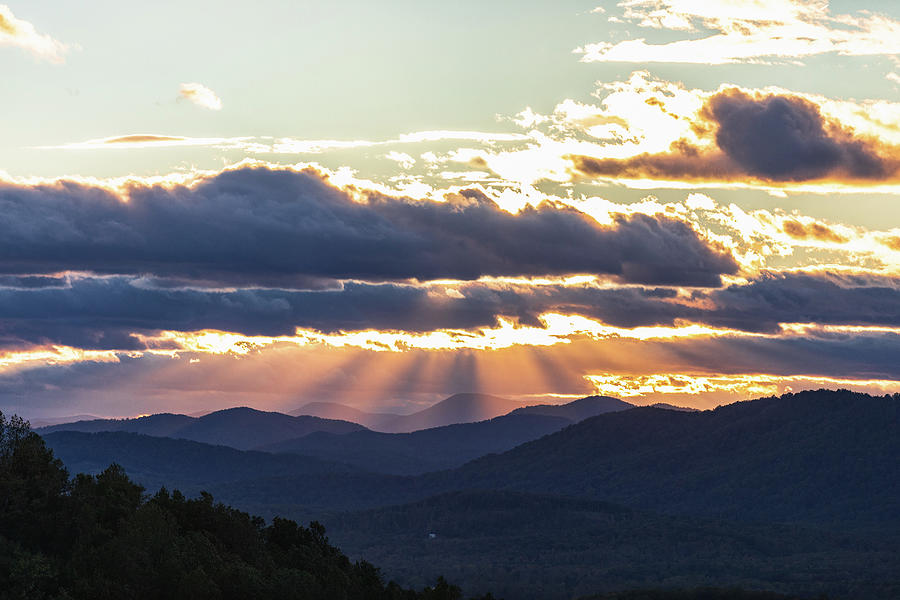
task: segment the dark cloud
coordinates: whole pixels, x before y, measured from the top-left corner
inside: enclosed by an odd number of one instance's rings
[[[663,363],[657,365],[662,371],[676,365],[678,369],[705,372],[714,376],[720,374],[767,374],[787,376],[809,375],[835,378],[900,380],[900,334],[881,332],[864,333],[760,338],[747,337],[701,338],[651,342],[645,349],[649,356],[653,351],[650,346],[668,349],[680,362],[670,365]]]
[[[855,137],[837,124],[826,120],[816,105],[800,97],[774,95],[753,97],[739,90],[726,90],[710,98],[705,108],[710,119],[717,124],[716,142],[720,149],[749,174],[774,181],[805,181],[837,174],[843,178],[867,180],[884,180],[888,174],[887,167],[871,143]]]
[[[591,176],[664,179],[736,181],[749,178],[772,182],[795,182],[819,180],[866,182],[880,182],[896,179],[900,168],[900,150],[874,139],[861,137],[824,116],[817,105],[803,98],[785,95],[752,95],[732,88],[713,95],[701,111],[701,120],[693,124],[698,132],[714,131],[715,149],[701,150],[683,141],[675,142],[667,153],[641,155],[626,159],[600,159],[584,156],[571,156],[575,173]]]
[[[600,159],[592,157],[575,155],[567,157],[572,161],[574,171],[578,174],[594,177],[615,177],[633,179],[652,179],[693,181],[722,180],[730,181],[740,179],[745,175],[732,160],[720,152],[701,151],[694,147],[684,143],[676,143],[668,153],[654,154],[643,154],[625,159]]]
[[[132,186],[126,201],[106,189],[69,182],[38,186],[0,185],[0,274],[46,274],[72,270],[108,274],[140,274],[206,283],[321,289],[334,279],[381,281],[448,278],[475,279],[481,276],[534,276],[582,273],[610,275],[624,282],[657,285],[719,286],[721,274],[737,272],[737,265],[731,255],[702,238],[684,221],[644,215],[620,216],[607,228],[572,208],[546,203],[513,216],[479,193],[455,195],[446,202],[421,202],[364,192],[358,199],[332,186],[314,171],[273,170],[259,167],[222,172],[191,187]]]
[[[191,331],[213,329],[251,335],[292,335],[297,327],[329,333],[372,329],[423,332],[441,329],[472,329],[495,326],[499,316],[513,319],[524,325],[540,326],[539,315],[548,312],[582,315],[616,327],[671,326],[682,320],[750,332],[778,333],[781,323],[900,326],[900,282],[890,278],[789,274],[766,274],[748,283],[711,291],[696,291],[692,299],[674,298],[668,290],[635,287],[605,288],[586,286],[471,284],[460,286],[448,295],[442,286],[426,287],[412,285],[347,283],[338,291],[298,291],[271,289],[204,290],[150,286],[145,280],[121,277],[71,278],[68,287],[0,289],[0,349],[21,348],[42,344],[59,344],[92,349],[141,349],[141,342],[132,333],[151,334],[160,330]]]
[[[48,287],[64,287],[68,285],[68,279],[64,277],[42,276],[22,276],[0,275],[0,288],[13,288],[30,289]]]
[[[639,288],[607,289],[553,286],[494,286],[475,284],[462,287],[460,297],[446,295],[441,288],[430,289],[409,285],[348,283],[336,291],[298,291],[263,289],[243,289],[227,291],[148,287],[144,281],[118,277],[101,278],[72,278],[68,288],[24,289],[0,289],[0,348],[21,348],[39,344],[60,344],[89,349],[137,349],[143,346],[131,333],[151,333],[161,330],[190,331],[214,329],[250,335],[292,335],[297,327],[331,333],[371,329],[425,332],[440,329],[470,329],[497,325],[498,316],[513,318],[524,324],[539,325],[538,314],[552,310],[592,316],[618,326],[671,323],[694,312],[690,309],[656,300],[657,291],[645,292]]]
[[[778,323],[819,323],[823,324],[900,327],[900,282],[896,278],[829,274],[770,273],[765,274],[745,285],[733,285],[704,296],[713,301],[716,307],[701,318],[705,323],[751,331],[778,331]]]

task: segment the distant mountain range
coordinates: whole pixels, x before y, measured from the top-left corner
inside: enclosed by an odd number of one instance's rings
[[[363,431],[340,435],[318,432],[299,438],[260,447],[259,449],[270,452],[285,452],[316,457],[351,464],[374,472],[411,475],[456,467],[486,454],[506,451],[521,444],[571,425],[572,421],[563,418],[524,414],[516,415],[511,414],[485,421],[444,426],[407,433],[384,433],[372,431]]]
[[[103,432],[115,431],[137,433],[151,436],[184,439],[216,445],[224,445],[239,449],[250,449],[263,445],[292,439],[318,431],[340,434],[363,430],[363,426],[352,422],[324,419],[311,416],[292,416],[274,412],[267,412],[244,407],[218,411],[199,417],[165,413],[131,419],[101,419],[49,426],[36,430],[42,435],[58,431]]]
[[[335,489],[315,490],[316,506],[335,506],[345,509],[361,509],[411,501],[444,492],[466,489],[505,489],[531,493],[549,493],[608,501],[644,509],[727,518],[809,522],[840,521],[862,526],[900,525],[900,473],[896,457],[900,455],[900,399],[824,390],[731,404],[711,411],[685,412],[645,407],[602,414],[498,454],[486,455],[451,471],[428,473],[412,478],[366,477],[357,490],[350,476]],[[228,501],[239,506],[243,497],[283,506],[307,504],[308,491],[302,477],[283,469],[275,481],[262,479],[222,489]],[[339,458],[341,450],[317,437],[310,443],[329,459]],[[101,466],[122,458],[111,452],[92,454]],[[79,461],[80,449],[71,446],[63,460]],[[384,456],[402,452],[386,442],[378,450]],[[91,438],[84,438],[83,452],[91,451]],[[421,439],[448,434],[440,431],[421,435]],[[349,443],[345,455],[357,452]],[[495,427],[488,422],[482,431]]]
[[[700,412],[643,407],[625,410],[609,398],[584,399],[567,408],[540,407],[477,423],[403,434],[358,431],[340,435],[316,433],[283,443],[310,456],[249,452],[129,433],[44,433],[47,443],[71,469],[96,472],[116,461],[151,490],[162,483],[194,494],[206,489],[219,500],[261,515],[321,520],[346,550],[384,565],[388,575],[408,584],[437,570],[458,581],[497,583],[489,588],[515,598],[570,598],[601,581],[669,587],[719,584],[880,600],[900,595],[900,398],[820,390],[738,403]],[[410,476],[367,471],[415,472],[492,449],[490,445],[515,444],[518,435],[537,437],[504,452],[484,455],[456,468]],[[614,410],[572,424],[554,411],[580,417],[590,407]],[[537,580],[530,575],[540,563],[548,565]],[[454,444],[464,455],[453,459]],[[662,562],[647,561],[648,553]]]
[[[390,413],[371,413],[338,403],[326,402],[310,402],[289,413],[294,416],[314,416],[326,419],[343,420],[358,423],[371,430],[382,431],[383,426],[401,417],[401,415]]]
[[[525,407],[519,402],[483,394],[457,394],[421,411],[408,415],[367,413],[344,405],[325,403],[312,403],[296,411],[319,413],[293,415],[261,411],[245,407],[222,410],[196,416],[166,413],[128,419],[86,419],[37,427],[37,431],[42,434],[60,431],[103,432],[117,431],[189,440],[246,450],[259,448],[267,451],[306,454],[341,460],[380,472],[412,474],[453,467],[487,453],[504,451],[584,418],[612,410],[629,409],[632,405],[610,398],[590,397],[562,406],[544,405]],[[519,428],[510,422],[476,428],[480,433],[468,433],[465,428],[405,438],[380,435],[360,436],[344,441],[336,439],[348,433],[365,432],[369,425],[381,431],[402,432],[419,431],[463,423],[475,423],[510,413],[555,416],[562,420],[519,419]],[[313,440],[299,441],[311,434],[317,434]]]
[[[30,426],[34,429],[55,425],[88,420],[96,420],[102,418],[94,415],[82,414],[84,415],[74,415],[62,417],[53,417],[33,419],[29,419]]]
[[[410,475],[456,467],[486,454],[504,452],[525,442],[536,439],[587,418],[608,412],[633,408],[631,404],[613,398],[592,396],[563,405],[540,405],[518,408],[506,415],[474,423],[463,423],[431,428],[408,433],[384,433],[372,431],[363,431],[340,435],[318,432],[296,439],[263,446],[258,449],[273,452],[288,452],[348,463],[374,472]],[[466,398],[460,395],[452,397],[442,403],[446,405]],[[467,400],[465,406],[473,406]]]
[[[387,433],[404,433],[455,424],[477,422],[503,415],[526,405],[522,402],[484,394],[470,393],[463,393],[454,395],[430,407],[408,415],[401,415],[378,413],[368,413],[344,405],[320,402],[305,405],[291,414],[304,414],[326,418],[339,418],[356,422],[374,430]]]

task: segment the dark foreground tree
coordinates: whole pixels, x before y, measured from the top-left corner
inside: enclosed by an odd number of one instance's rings
[[[353,562],[328,542],[323,526],[314,522],[307,528],[285,519],[275,519],[269,526],[261,519],[215,502],[208,493],[194,499],[163,489],[148,499],[142,487],[132,482],[117,464],[95,476],[80,474],[73,479],[40,438],[19,417],[6,418],[0,412],[0,598],[30,600],[216,599],[429,600],[455,600],[461,597],[460,589],[440,579],[435,587],[416,592],[383,581],[378,569],[366,562]]]

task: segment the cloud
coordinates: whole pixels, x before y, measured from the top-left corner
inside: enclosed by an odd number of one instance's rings
[[[897,172],[897,148],[883,149],[871,140],[858,138],[835,122],[826,120],[816,105],[802,98],[778,95],[759,96],[753,97],[739,90],[726,90],[712,97],[705,107],[709,120],[717,126],[715,137],[718,147],[744,171],[750,175],[775,181],[820,179],[829,176],[849,179],[882,180],[895,176]],[[889,151],[894,156],[882,158],[879,153]]]
[[[732,285],[705,296],[716,306],[698,319],[702,322],[719,327],[733,327],[741,330],[778,332],[780,323],[816,323],[821,324],[900,327],[900,280],[896,277],[881,277],[870,275],[846,275],[835,273],[782,273],[768,272],[744,285]]]
[[[179,142],[185,141],[188,138],[173,136],[165,136],[150,134],[134,134],[130,135],[115,137],[102,140],[103,144],[127,144],[150,143]]]
[[[851,15],[832,15],[827,1],[809,0],[762,0],[751,2],[709,2],[701,0],[624,0],[618,4],[624,9],[624,18],[642,28],[689,32],[690,37],[659,43],[648,43],[644,37],[615,43],[605,42],[589,44],[576,50],[585,62],[641,62],[717,64],[795,61],[812,56],[830,53],[846,56],[894,55],[900,52],[900,22],[889,17],[864,11]]]
[[[199,83],[193,82],[191,83],[181,83],[179,90],[179,98],[187,100],[203,108],[217,111],[223,108],[222,102],[213,90]]]
[[[617,338],[583,339],[547,347],[513,346],[503,349],[450,351],[410,349],[404,352],[374,352],[352,347],[274,345],[240,356],[184,352],[176,356],[120,354],[117,361],[101,362],[97,358],[32,369],[0,372],[0,409],[15,405],[31,414],[39,408],[66,414],[82,412],[110,415],[132,415],[166,410],[181,412],[245,405],[274,410],[292,410],[306,401],[329,399],[372,409],[415,402],[429,404],[462,389],[512,396],[567,394],[578,397],[597,392],[585,375],[604,377],[606,381],[655,381],[672,374],[676,386],[684,374],[704,379],[715,388],[704,394],[677,400],[677,404],[708,407],[749,397],[722,392],[722,385],[755,377],[761,384],[779,380],[795,388],[831,386],[867,389],[872,380],[893,380],[893,387],[873,392],[900,391],[900,335],[873,331],[850,336],[773,338],[767,337],[725,337],[643,341]],[[835,384],[820,379],[846,380]]]
[[[260,145],[250,137],[224,138],[201,138],[169,135],[149,134],[140,133],[86,140],[81,142],[68,143],[54,146],[40,146],[39,149],[86,150],[114,150],[148,148],[177,147],[213,147],[223,149],[249,149]]]
[[[683,373],[662,373],[649,375],[613,375],[585,376],[595,387],[597,393],[622,398],[641,398],[645,403],[653,399],[670,397],[688,398],[701,395],[726,394],[733,396],[738,401],[751,398],[779,395],[793,390],[827,388],[850,388],[861,391],[865,389],[875,394],[889,392],[900,388],[900,382],[892,380],[862,380],[858,378],[839,378],[823,376],[796,375],[748,374],[711,376],[707,374]]]
[[[413,167],[417,160],[409,154],[395,151],[391,151],[385,155],[385,158],[396,162],[402,168],[407,170]]]
[[[575,172],[591,176],[703,181],[738,181],[747,179],[770,183],[818,181],[854,182],[858,184],[900,181],[900,147],[882,142],[873,136],[861,136],[822,114],[819,106],[802,97],[782,94],[750,93],[731,87],[710,96],[692,122],[698,140],[679,139],[673,142],[667,151],[653,154],[647,153],[622,159],[572,156]]]
[[[29,22],[16,18],[7,5],[0,4],[0,46],[15,46],[23,49],[40,59],[59,64],[64,62],[64,57],[71,47],[45,34],[38,33],[34,26]]]
[[[52,274],[70,270],[109,274],[143,274],[209,284],[322,288],[323,280],[352,279],[372,281],[452,279],[472,280],[485,276],[526,276],[588,274],[610,276],[622,282],[655,285],[717,286],[721,275],[735,273],[738,265],[727,252],[699,235],[687,222],[663,215],[616,215],[610,225],[602,225],[575,208],[548,202],[511,214],[476,189],[448,195],[443,202],[402,199],[355,187],[337,188],[319,171],[243,167],[204,177],[189,187],[131,184],[125,197],[105,188],[63,180],[43,185],[0,184],[0,274]]]
[[[788,219],[783,222],[783,231],[793,238],[802,240],[811,239],[840,244],[848,241],[848,238],[842,236],[826,225],[821,223],[813,222],[805,224],[798,220],[794,219]]]
[[[144,339],[161,331],[190,332],[212,330],[246,336],[295,336],[298,330],[331,335],[329,339],[311,335],[316,342],[370,346],[385,343],[397,350],[406,335],[452,332],[462,340],[444,339],[443,346],[480,347],[478,330],[497,327],[502,319],[534,331],[521,331],[516,343],[561,343],[573,336],[653,338],[736,336],[795,337],[850,336],[870,328],[900,332],[900,278],[827,274],[767,273],[747,283],[687,294],[666,288],[610,287],[591,285],[545,285],[489,283],[418,285],[344,283],[340,289],[316,291],[261,289],[211,290],[156,287],[144,280],[124,277],[69,277],[64,286],[50,284],[0,288],[0,314],[5,315],[0,331],[0,350],[56,345],[95,350],[142,350],[148,347]],[[497,345],[499,338],[483,345]],[[356,338],[354,332],[369,332]]]
[[[471,141],[491,147],[499,143],[510,144],[519,143],[529,140],[528,136],[519,133],[430,130],[402,134],[394,138],[383,140],[354,140],[275,138],[268,136],[249,136],[226,138],[202,138],[149,134],[133,134],[81,141],[52,146],[41,146],[40,149],[93,150],[127,149],[172,146],[205,146],[225,150],[233,150],[253,154],[319,154],[331,151],[352,150],[361,148],[460,141]],[[400,163],[405,168],[411,168],[416,162],[409,154],[391,150],[385,157]]]
[[[605,288],[551,285],[543,286],[474,283],[452,286],[430,286],[346,283],[336,290],[308,291],[264,289],[213,290],[157,287],[141,279],[122,277],[72,277],[63,286],[49,284],[0,288],[0,314],[5,315],[0,330],[0,349],[25,348],[37,345],[62,345],[85,349],[144,350],[146,346],[131,334],[151,335],[159,331],[188,332],[214,330],[249,336],[293,336],[298,328],[329,334],[344,332],[379,331],[420,334],[444,330],[470,331],[497,326],[499,318],[513,319],[521,325],[544,328],[540,315],[552,311],[589,316],[616,327],[671,325],[681,319],[704,314],[698,309],[666,301],[675,292],[640,288]],[[572,332],[563,328],[562,336]]]

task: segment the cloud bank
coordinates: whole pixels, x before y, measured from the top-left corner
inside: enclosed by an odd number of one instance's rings
[[[547,202],[511,215],[480,192],[471,190],[448,196],[445,202],[408,200],[364,190],[337,188],[318,171],[243,167],[204,178],[191,186],[168,187],[134,184],[123,197],[105,188],[64,181],[49,185],[0,184],[0,273],[44,275],[67,271],[156,276],[204,285],[244,285],[321,288],[330,280],[353,279],[375,281],[454,279],[471,280],[486,276],[532,276],[582,274],[610,276],[622,282],[655,285],[718,286],[722,275],[736,273],[738,264],[724,249],[705,239],[686,222],[665,216],[620,215],[607,227],[573,208]]]
[[[347,283],[337,290],[303,291],[260,289],[208,290],[156,287],[146,280],[123,277],[70,277],[63,286],[40,283],[0,289],[0,350],[46,345],[61,345],[94,350],[131,350],[148,348],[136,335],[151,336],[160,331],[192,332],[214,330],[249,336],[293,336],[299,328],[329,334],[364,331],[384,331],[420,334],[443,330],[470,331],[496,326],[501,318],[514,321],[520,326],[554,329],[554,335],[628,336],[626,329],[661,327],[657,337],[676,337],[672,328],[701,325],[729,334],[812,335],[805,327],[874,328],[900,331],[900,278],[819,274],[766,273],[748,283],[683,295],[670,288],[611,288],[592,285],[544,285],[480,283],[429,286]],[[593,322],[561,323],[558,329],[542,320],[547,313],[588,318]],[[645,331],[636,337],[654,337],[654,331]]]
[[[794,61],[812,56],[830,53],[847,56],[895,55],[900,52],[900,22],[883,15],[862,11],[854,15],[833,15],[827,1],[811,0],[759,0],[751,2],[710,2],[702,0],[624,0],[617,5],[624,9],[623,17],[641,28],[684,32],[694,34],[685,39],[649,44],[644,37],[615,43],[605,42],[588,44],[578,49],[584,62],[632,62],[693,63],[711,65],[781,61]]]

